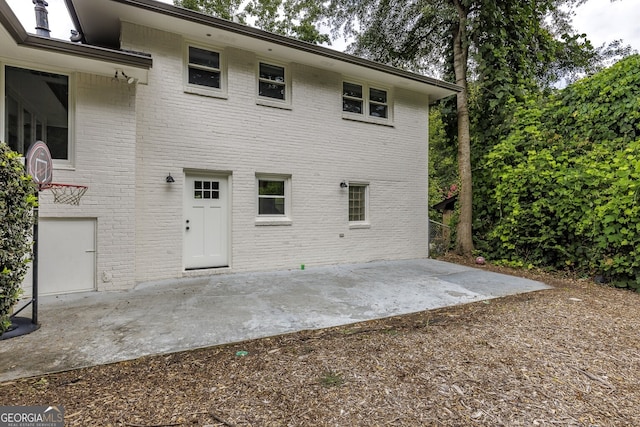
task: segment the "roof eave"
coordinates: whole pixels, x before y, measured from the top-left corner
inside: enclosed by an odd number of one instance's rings
[[[18,45],[36,49],[41,49],[69,55],[109,62],[121,65],[145,69],[151,68],[152,64],[152,60],[150,56],[114,50],[88,45],[84,45],[67,41],[49,38],[27,33],[26,31],[5,0],[0,0],[0,22]]]
[[[151,0],[111,0],[116,2],[134,6],[152,11],[202,24],[213,26],[220,29],[274,43],[333,59],[384,72],[405,78],[458,92],[462,91],[461,87],[455,84],[428,77],[376,62],[307,42],[269,32],[249,26],[203,14],[198,12]]]
[[[295,39],[234,22],[218,18],[191,10],[152,0],[110,0],[118,3],[146,10],[170,17],[188,21],[268,42],[342,62],[354,65],[436,87],[451,93],[431,99],[436,100],[461,92],[463,88],[458,85],[407,71],[387,65],[341,52],[336,50]],[[77,29],[82,33],[82,28],[73,4],[73,0],[65,0],[71,16]]]

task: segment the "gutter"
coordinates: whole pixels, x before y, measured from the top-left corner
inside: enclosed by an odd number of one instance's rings
[[[382,72],[437,87],[446,89],[457,93],[462,91],[462,86],[414,73],[373,61],[361,58],[331,49],[241,24],[207,15],[191,10],[152,0],[110,0],[123,4],[163,15],[219,29],[233,33],[265,41],[312,54]],[[74,0],[65,0],[76,28],[82,33],[79,21],[72,4]]]
[[[0,22],[18,45],[31,48],[46,50],[69,55],[77,56],[85,58],[111,62],[143,69],[150,69],[152,65],[152,60],[150,56],[142,54],[125,52],[88,45],[83,45],[67,41],[54,39],[27,33],[26,31],[5,0],[0,0]]]

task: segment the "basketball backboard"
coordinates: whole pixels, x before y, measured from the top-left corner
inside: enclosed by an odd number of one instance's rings
[[[53,165],[52,158],[49,150],[46,144],[42,141],[38,141],[31,145],[26,155],[26,163],[27,173],[32,176],[33,181],[37,184],[39,189],[43,189],[52,183]]]

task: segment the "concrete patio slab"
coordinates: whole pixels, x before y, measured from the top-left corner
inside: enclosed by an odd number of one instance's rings
[[[8,380],[137,358],[147,355],[168,353],[241,341],[309,329],[318,329],[422,311],[550,288],[544,283],[429,259],[403,260],[309,268],[302,270],[214,275],[205,277],[143,283],[128,291],[83,293],[43,297],[39,298],[39,313],[40,329],[30,334],[0,341],[0,382]]]

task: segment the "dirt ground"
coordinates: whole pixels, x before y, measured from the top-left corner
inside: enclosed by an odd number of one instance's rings
[[[73,426],[559,426],[640,426],[640,294],[562,276],[485,266],[491,270],[523,276],[549,283],[555,289],[329,329],[309,331],[186,352],[156,356],[40,377],[0,383],[0,405],[64,405],[66,425]]]

